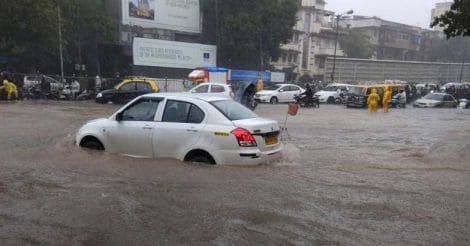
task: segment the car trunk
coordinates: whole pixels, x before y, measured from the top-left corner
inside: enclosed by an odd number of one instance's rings
[[[249,131],[255,138],[258,146],[261,151],[268,151],[274,149],[279,143],[279,137],[280,131],[279,124],[275,121],[267,119],[261,118],[252,118],[254,119],[237,120],[232,123],[237,127],[243,128]]]

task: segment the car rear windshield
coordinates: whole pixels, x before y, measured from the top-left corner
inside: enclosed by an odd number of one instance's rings
[[[227,118],[232,121],[248,119],[255,118],[259,117],[250,110],[244,106],[232,100],[223,100],[219,101],[215,101],[210,103],[227,117]]]

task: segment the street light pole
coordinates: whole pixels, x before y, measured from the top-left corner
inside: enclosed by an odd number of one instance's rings
[[[336,61],[337,52],[337,48],[339,36],[339,22],[342,16],[343,17],[345,15],[349,15],[354,13],[354,11],[352,10],[350,10],[346,12],[335,16],[336,18],[336,34],[335,41],[334,56],[333,67],[331,75],[331,79],[333,83],[335,80]],[[330,15],[325,15],[328,16]]]
[[[339,35],[339,22],[341,15],[337,15],[339,16],[336,16],[336,36],[335,41],[334,56],[333,67],[331,77],[332,82],[335,82],[335,72],[336,62],[337,50],[337,46]]]
[[[61,76],[61,83],[65,82],[64,81],[64,73],[63,56],[62,38],[61,21],[61,17],[59,4],[57,7],[58,21],[58,25],[59,31],[58,29],[59,35],[59,48],[60,58]]]

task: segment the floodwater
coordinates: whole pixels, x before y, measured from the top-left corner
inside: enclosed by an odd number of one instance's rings
[[[74,135],[78,128],[88,120],[109,115],[118,107],[111,105],[97,105],[91,102],[36,102],[0,103],[0,245],[276,245],[470,245],[470,110],[444,109],[415,109],[393,110],[388,114],[369,115],[365,110],[346,109],[340,106],[323,106],[319,109],[302,109],[297,116],[288,118],[287,124],[288,132],[283,159],[276,163],[252,167],[192,165],[173,160],[136,159],[110,154],[83,150],[74,146]],[[287,105],[261,105],[257,110],[257,114],[284,122]]]

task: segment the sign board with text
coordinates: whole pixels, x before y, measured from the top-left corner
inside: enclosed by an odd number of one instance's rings
[[[193,33],[201,33],[200,12],[199,0],[122,0],[122,23],[126,25],[136,26],[140,26],[144,28],[158,28]]]
[[[153,39],[138,38],[134,38],[133,47],[133,51],[134,65],[145,66],[151,66],[173,68],[184,68],[191,69],[199,67],[211,67],[216,66],[216,46],[212,45],[204,45],[200,44],[169,41]]]

